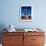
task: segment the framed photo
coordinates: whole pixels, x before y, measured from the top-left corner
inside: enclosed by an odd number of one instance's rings
[[[30,5],[20,5],[20,21],[32,21],[32,6]]]

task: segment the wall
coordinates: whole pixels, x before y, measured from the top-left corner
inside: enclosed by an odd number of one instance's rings
[[[46,8],[45,3],[46,5],[45,1],[46,2],[45,0],[44,1],[42,0],[34,0],[36,1],[32,0],[33,1],[29,0],[0,0],[1,4],[0,2],[1,6],[1,10],[0,19],[0,26],[1,24],[6,26],[10,24],[13,24],[15,27],[20,29],[21,27],[21,29],[26,28],[27,28],[31,27],[29,28],[34,27],[39,27],[39,25],[42,27],[46,28],[46,20],[45,22],[46,17],[46,13],[44,12],[46,12]],[[23,3],[24,4],[31,5],[32,3],[33,9],[33,18],[32,22],[20,22],[19,19],[19,5]]]

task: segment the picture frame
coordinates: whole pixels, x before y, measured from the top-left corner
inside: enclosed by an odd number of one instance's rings
[[[33,11],[32,13],[33,8],[32,10],[32,5],[20,5],[20,21],[32,21],[33,15],[32,16]]]

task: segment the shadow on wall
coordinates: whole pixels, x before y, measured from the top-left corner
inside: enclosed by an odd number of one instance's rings
[[[5,26],[4,24],[0,24],[0,43],[2,43],[2,39],[3,33],[4,32],[6,31],[2,30],[6,27]]]

